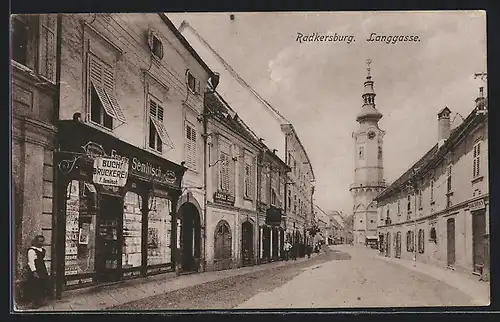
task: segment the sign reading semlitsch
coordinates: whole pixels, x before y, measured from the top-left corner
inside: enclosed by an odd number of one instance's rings
[[[480,199],[469,203],[469,211],[473,211],[480,210],[485,208],[485,204],[483,199]]]
[[[126,185],[127,180],[128,176],[128,168],[129,170],[128,160],[124,158],[119,160],[114,158],[100,157],[94,158],[94,166],[93,179],[94,183],[99,184],[122,187]]]

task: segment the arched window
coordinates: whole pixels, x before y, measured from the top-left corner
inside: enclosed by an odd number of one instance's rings
[[[423,229],[419,229],[418,234],[418,249],[419,253],[424,253],[425,242],[424,235],[424,231]]]

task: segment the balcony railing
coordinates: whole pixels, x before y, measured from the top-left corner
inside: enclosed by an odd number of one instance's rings
[[[379,181],[368,182],[362,183],[354,183],[349,186],[350,189],[357,188],[368,187],[366,188],[373,187],[381,187],[386,188],[387,186],[387,184],[385,180],[381,180]]]

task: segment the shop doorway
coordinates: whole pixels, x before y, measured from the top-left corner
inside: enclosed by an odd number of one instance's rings
[[[251,222],[247,221],[242,224],[242,262],[243,266],[248,266],[252,264],[253,260],[253,233],[253,225]]]
[[[217,224],[215,232],[214,249],[214,265],[215,270],[221,270],[230,269],[232,266],[232,236],[229,225],[226,221],[222,220]]]
[[[262,243],[263,251],[263,256],[262,256],[264,261],[268,261],[270,260],[271,240],[271,231],[270,227],[268,227],[264,226],[263,229]]]
[[[455,219],[451,218],[447,220],[447,266],[451,266],[455,264]]]
[[[180,207],[179,211],[181,220],[180,227],[180,241],[181,255],[180,261],[183,272],[197,272],[200,266],[201,242],[200,215],[196,206],[191,203],[187,202]]]
[[[279,239],[280,241],[279,246],[280,258],[284,258],[284,250],[283,250],[285,239],[285,232],[284,230],[280,228],[279,231]]]
[[[473,214],[472,218],[473,232],[473,269],[475,273],[481,274],[485,263],[485,240],[484,236],[486,233],[486,229],[485,210]]]
[[[272,228],[271,232],[272,236],[272,258],[273,260],[277,260],[278,259],[279,251],[279,240],[278,229],[276,228]]]
[[[386,257],[390,257],[391,255],[391,234],[389,233],[387,233],[386,238],[386,244],[385,242],[386,251],[385,255]]]
[[[119,271],[121,251],[121,229],[123,213],[123,202],[120,197],[104,194],[102,194],[98,222],[99,229],[96,242],[96,274],[98,282],[114,282],[120,279]]]

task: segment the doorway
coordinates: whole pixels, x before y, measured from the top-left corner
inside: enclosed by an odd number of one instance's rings
[[[262,236],[263,242],[263,259],[264,261],[268,261],[270,260],[271,240],[271,230],[269,227],[265,226],[263,228],[263,238]]]
[[[399,230],[396,234],[396,244],[395,257],[397,258],[401,258],[401,233]]]
[[[248,266],[252,264],[253,260],[253,225],[251,222],[247,221],[242,224],[242,262],[243,266]]]
[[[485,210],[474,213],[472,217],[473,235],[473,272],[481,274],[485,263],[485,240],[484,236],[486,233],[486,227]]]
[[[271,229],[272,239],[272,260],[276,260],[278,259],[279,247],[279,239],[278,229],[274,227]]]
[[[217,225],[215,230],[214,251],[214,265],[215,270],[223,270],[232,268],[232,237],[229,225],[225,220],[221,220]]]
[[[455,263],[455,219],[451,218],[447,220],[447,265],[452,267]]]
[[[388,231],[386,239],[386,245],[385,243],[386,248],[386,252],[385,256],[388,257],[392,256],[391,255],[391,235]]]
[[[98,223],[99,228],[96,243],[96,273],[98,282],[114,282],[120,279],[119,271],[121,252],[121,229],[123,213],[123,202],[120,197],[104,194],[102,194]]]
[[[201,243],[200,214],[194,204],[187,202],[182,205],[179,210],[181,220],[180,227],[180,241],[181,255],[180,261],[183,272],[194,272],[198,271],[200,265]]]

